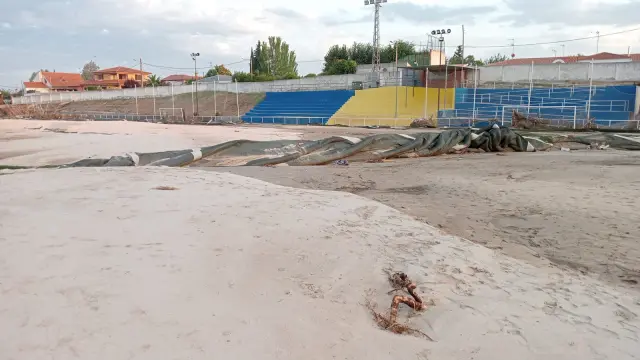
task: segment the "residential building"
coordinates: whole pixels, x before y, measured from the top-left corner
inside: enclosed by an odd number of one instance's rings
[[[34,81],[32,82],[24,82],[24,91],[26,94],[39,93],[47,93],[51,91],[49,87],[45,84],[41,82],[38,82]]]
[[[202,78],[198,80],[198,83],[231,83],[232,81],[232,76],[228,75],[216,75],[208,77]]]
[[[119,66],[100,70],[93,72],[93,80],[88,80],[83,83],[85,88],[92,87],[96,87],[102,89],[117,89],[124,88],[126,80],[134,80],[141,86],[148,81],[148,78],[151,73],[142,71],[136,69]]]
[[[62,92],[67,91],[83,91],[83,80],[80,74],[74,73],[53,72],[39,71],[33,81],[24,82],[25,94],[34,93]]]
[[[591,55],[577,55],[571,56],[549,57],[525,58],[515,58],[504,61],[491,64],[487,66],[500,66],[523,65],[530,65],[533,63],[538,65],[543,64],[558,64],[581,63],[585,62],[604,63],[638,62],[640,62],[640,54],[617,54],[606,52],[603,52]]]
[[[161,80],[162,83],[166,85],[183,85],[187,83],[196,79],[196,77],[192,75],[175,74],[173,75],[168,76]]]

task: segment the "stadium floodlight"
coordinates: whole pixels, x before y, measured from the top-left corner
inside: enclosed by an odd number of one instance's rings
[[[364,0],[365,5],[375,5],[374,20],[373,43],[372,70],[375,73],[379,73],[381,69],[380,62],[380,9],[383,3],[387,3],[388,0]]]

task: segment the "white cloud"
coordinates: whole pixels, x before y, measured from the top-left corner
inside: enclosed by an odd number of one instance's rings
[[[235,63],[247,58],[258,40],[265,40],[272,35],[283,37],[297,53],[300,73],[319,72],[326,49],[333,44],[372,41],[373,9],[361,1],[325,0],[321,3],[311,1],[277,0],[264,1],[176,0],[38,0],[39,7],[29,6],[27,1],[15,1],[3,6],[0,16],[0,29],[25,29],[31,37],[21,43],[10,38],[3,46],[26,55],[37,51],[50,53],[47,57],[24,56],[35,70],[41,68],[74,69],[82,65],[81,60],[95,55],[98,63],[103,67],[118,65],[126,59],[142,57],[147,63],[187,68],[192,65],[188,53],[197,51],[203,54],[199,63]],[[603,34],[630,28],[628,15],[637,14],[638,1],[624,0],[565,0],[579,7],[578,18],[566,20],[569,25],[561,24],[564,11],[549,12],[558,6],[565,10],[564,0],[539,0],[544,3],[520,0],[474,0],[470,6],[469,0],[391,0],[382,8],[381,38],[383,45],[394,39],[405,39],[419,44],[426,43],[426,33],[435,28],[452,28],[454,32],[446,38],[449,52],[462,41],[460,25],[465,23],[467,52],[478,57],[487,57],[498,52],[511,54],[508,38],[516,38],[516,43],[532,43],[588,36],[590,31],[599,30]],[[640,51],[640,32],[600,38],[600,51],[625,52],[630,45]],[[15,75],[0,75],[0,84],[18,82],[28,75],[23,73],[24,64],[4,56],[0,61],[0,69],[15,69]],[[561,52],[560,45],[517,47],[516,53],[518,57],[552,55],[551,49]],[[595,40],[566,43],[566,54],[595,52]],[[229,66],[234,70],[248,70],[247,61]],[[89,34],[109,34],[98,45]],[[601,16],[603,9],[607,15],[621,8],[625,13],[620,16]],[[504,48],[472,48],[476,45],[505,45]],[[585,27],[583,21],[598,19],[595,26]],[[154,71],[168,73],[174,70],[157,67]],[[32,48],[23,46],[26,41]]]
[[[3,23],[2,24],[2,28],[9,29],[12,27],[10,23],[6,22],[5,22]]]

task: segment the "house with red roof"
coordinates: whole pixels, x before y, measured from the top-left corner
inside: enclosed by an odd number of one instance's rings
[[[83,91],[83,80],[80,74],[74,73],[53,72],[39,71],[33,81],[24,82],[24,87],[25,93],[43,93],[54,92],[77,91]]]
[[[100,70],[93,72],[93,79],[84,82],[85,87],[96,87],[102,89],[120,89],[125,87],[125,83],[129,80],[135,81],[138,86],[142,87],[148,80],[148,78],[151,73],[131,68],[120,66],[114,67]]]
[[[196,77],[192,75],[173,74],[162,79],[162,83],[164,84],[171,85],[181,85],[185,84],[190,81],[192,81],[197,78]],[[197,77],[198,80],[202,77]]]
[[[537,65],[542,64],[565,64],[585,62],[604,63],[638,62],[640,62],[640,54],[617,54],[606,52],[596,53],[598,54],[588,55],[565,56],[557,57],[548,57],[526,58],[515,58],[496,63],[488,64],[488,66],[500,66],[523,65],[530,65],[533,63]]]

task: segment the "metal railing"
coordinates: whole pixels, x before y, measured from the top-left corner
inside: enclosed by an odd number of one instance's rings
[[[292,117],[280,116],[265,117],[249,116],[193,116],[152,115],[145,115],[110,113],[93,113],[64,113],[58,114],[53,118],[65,120],[106,121],[119,121],[123,120],[156,123],[168,123],[210,125],[240,124],[241,123],[257,125],[304,125],[315,126],[338,125],[356,127],[393,127],[404,128],[409,127],[416,118],[410,117],[378,117],[360,116],[338,117],[304,117],[296,116]],[[442,110],[437,121],[437,127],[444,128],[485,126],[491,122],[496,120],[507,126],[511,124],[511,118],[501,118],[501,113],[466,110]],[[640,119],[634,120],[615,120],[603,119],[594,121],[590,126],[598,128],[603,128],[633,130],[640,130]],[[545,118],[549,126],[563,128],[583,128],[587,124],[587,120],[574,117],[556,118]],[[330,118],[331,124],[327,123]]]
[[[466,94],[462,94],[460,98],[460,103],[474,103],[488,105],[518,105],[523,106],[530,105],[553,106],[587,106],[591,103],[591,111],[629,111],[629,101],[625,100],[592,100],[563,98],[537,97],[530,97],[523,95],[516,95],[508,94],[504,95],[496,94]]]
[[[438,127],[443,128],[470,127],[479,127],[488,125],[495,119],[487,118],[456,117],[444,117],[438,119]],[[640,131],[640,120],[597,120],[589,125],[590,128],[603,129],[609,129],[632,130]],[[547,122],[546,126],[553,128],[565,129],[579,129],[587,127],[588,122],[584,119],[545,119]],[[507,119],[503,125],[507,126],[511,126],[511,119]]]

